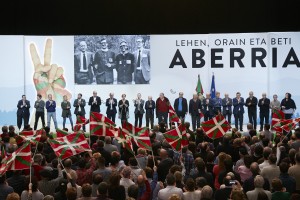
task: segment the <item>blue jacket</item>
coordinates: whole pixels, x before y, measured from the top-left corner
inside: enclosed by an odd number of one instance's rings
[[[239,110],[241,113],[244,113],[244,103],[245,105],[244,100],[241,96],[240,98],[240,100],[239,104],[237,98],[234,98],[233,101],[233,108],[234,106],[233,110],[233,114],[237,114]]]
[[[50,103],[49,99],[46,103],[46,106],[47,112],[55,112],[56,110],[56,103],[53,99],[52,102],[51,106]]]

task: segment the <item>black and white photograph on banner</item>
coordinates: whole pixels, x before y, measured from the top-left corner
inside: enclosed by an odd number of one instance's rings
[[[151,77],[150,50],[150,35],[95,35],[91,36],[87,35],[82,35],[78,36],[74,36],[74,78],[75,84],[82,85],[91,85],[118,84],[122,85],[127,84],[127,85],[134,84],[149,84]]]

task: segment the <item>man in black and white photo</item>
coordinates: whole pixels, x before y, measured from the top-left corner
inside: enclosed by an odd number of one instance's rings
[[[117,80],[118,84],[132,84],[133,79],[132,75],[134,71],[135,66],[134,68],[135,63],[134,59],[134,55],[128,52],[128,46],[127,42],[123,40],[123,41],[120,42],[120,55],[119,53],[116,57],[116,62]]]
[[[117,105],[117,99],[114,98],[114,93],[110,93],[109,96],[108,100],[107,98],[106,100],[106,104],[107,108],[106,113],[108,118],[114,122],[115,122],[115,119],[117,111],[116,107]]]
[[[85,116],[86,112],[85,111],[86,102],[85,99],[82,98],[82,94],[80,92],[77,97],[78,98],[74,100],[74,104],[72,105],[75,107],[74,114],[77,116],[75,117],[80,116],[86,117]],[[84,123],[82,127],[84,132],[86,131],[85,127]]]
[[[37,129],[37,125],[40,117],[42,122],[42,127],[45,127],[45,116],[44,112],[45,106],[45,101],[42,100],[42,95],[38,94],[37,96],[37,100],[35,102],[34,106],[36,109],[35,118],[34,129],[35,131]]]
[[[100,41],[100,43],[101,49],[99,50],[95,53],[94,62],[94,74],[96,79],[96,83],[99,84],[113,84],[114,80],[114,77],[113,70],[115,67],[115,53],[112,51],[108,49],[108,44],[106,38],[102,38]]]
[[[98,95],[97,97],[97,92],[95,91],[93,91],[93,97],[92,95],[89,99],[88,105],[91,106],[90,112],[95,112],[100,113],[101,99]]]
[[[188,106],[186,98],[183,97],[183,92],[179,92],[179,97],[175,99],[174,104],[174,109],[177,115],[180,119],[184,120],[186,115],[188,112]]]
[[[91,84],[93,79],[93,74],[91,66],[92,66],[93,60],[93,53],[87,51],[87,45],[85,41],[81,41],[79,45],[79,49],[80,51],[74,55],[74,63],[75,83],[78,84]]]
[[[26,100],[26,96],[24,95],[22,95],[22,99],[18,101],[17,108],[18,108],[17,113],[17,125],[20,131],[22,124],[22,119],[24,122],[24,126],[28,125],[29,118],[30,114],[30,101]]]
[[[134,78],[135,84],[148,84],[150,79],[150,50],[144,48],[144,41],[142,37],[138,37],[136,40],[137,49],[134,53],[136,63],[136,67],[134,71]]]

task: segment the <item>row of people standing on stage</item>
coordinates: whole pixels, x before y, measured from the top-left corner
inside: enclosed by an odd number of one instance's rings
[[[116,55],[115,52],[111,51],[108,47],[108,43],[106,38],[102,38],[99,42],[101,48],[95,54],[87,51],[87,44],[85,41],[81,41],[79,45],[79,49],[80,51],[76,53],[74,57],[75,79],[75,83],[80,84],[91,84],[95,78],[96,84],[113,84],[114,80],[114,69],[116,69],[117,75],[117,84],[130,84],[134,81],[135,84],[145,84],[149,83],[150,77],[150,53],[149,49],[144,49],[144,39],[141,37],[139,37],[135,40],[137,49],[131,53],[129,51],[129,46],[127,42],[123,40],[119,43],[120,53]]]
[[[286,93],[285,98],[279,103],[277,95],[273,95],[273,101],[266,97],[266,93],[262,93],[262,97],[258,100],[251,91],[248,98],[245,100],[238,91],[235,98],[231,99],[226,92],[223,99],[218,91],[215,98],[211,98],[209,94],[202,98],[198,94],[193,94],[193,98],[188,103],[182,92],[179,93],[179,97],[174,100],[174,109],[177,115],[183,120],[189,112],[192,120],[192,125],[193,131],[200,127],[200,112],[204,117],[204,121],[211,119],[217,114],[222,113],[229,123],[231,123],[231,116],[234,115],[235,123],[235,128],[243,130],[243,117],[245,111],[244,106],[248,107],[248,112],[249,122],[254,125],[255,130],[257,127],[257,105],[260,110],[259,114],[260,118],[260,130],[262,130],[265,124],[269,124],[270,110],[277,109],[283,110],[286,119],[290,119],[297,108],[292,98],[290,93]],[[168,125],[168,115],[170,102],[168,98],[161,92],[159,97],[155,102],[150,95],[147,101],[143,100],[141,94],[137,93],[137,98],[133,100],[134,106],[135,126],[141,128],[144,114],[146,119],[146,126],[153,128],[154,124],[154,116],[158,117],[158,122],[164,122]],[[106,116],[114,122],[117,114],[122,123],[128,120],[129,116],[129,102],[126,98],[126,94],[122,94],[121,98],[118,102],[113,93],[110,93],[108,98],[105,103],[106,107]],[[34,129],[36,130],[39,118],[41,118],[43,127],[45,126],[44,113],[44,107],[46,107],[47,113],[47,126],[50,126],[51,117],[54,122],[55,128],[57,128],[56,113],[56,102],[52,99],[52,95],[49,93],[46,103],[41,99],[41,95],[38,94],[34,106],[36,110]],[[18,129],[22,124],[22,119],[24,119],[24,125],[28,124],[30,103],[23,94],[22,99],[18,103]],[[73,129],[73,125],[71,109],[71,104],[65,95],[64,99],[61,103],[63,122],[63,128],[65,128],[66,119],[69,118],[72,127]],[[85,112],[86,101],[82,98],[82,94],[78,94],[77,99],[74,100],[73,107],[75,107],[74,114],[85,117],[86,111]],[[91,112],[100,112],[100,108],[102,101],[95,90],[88,102]],[[83,129],[85,132],[85,125]]]

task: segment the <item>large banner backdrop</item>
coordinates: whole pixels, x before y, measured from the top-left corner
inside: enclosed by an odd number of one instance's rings
[[[32,105],[30,124],[34,122],[34,110],[33,105],[37,93],[42,93],[44,98],[49,93],[53,93],[59,106],[63,95],[69,95],[72,104],[78,93],[83,93],[83,98],[87,100],[95,90],[103,101],[108,97],[109,93],[113,92],[118,101],[124,93],[130,103],[130,122],[134,121],[134,112],[133,100],[139,92],[145,100],[151,95],[155,101],[161,92],[171,100],[172,106],[180,91],[188,99],[192,98],[199,74],[205,93],[210,92],[212,75],[215,75],[216,91],[220,92],[222,98],[226,92],[233,98],[238,90],[244,98],[248,97],[249,91],[253,91],[256,98],[261,98],[261,93],[266,92],[268,97],[272,99],[273,94],[277,94],[280,101],[286,92],[290,92],[296,104],[300,106],[300,91],[297,87],[300,80],[300,33],[296,32],[282,33],[217,34],[197,35],[112,35],[50,36],[0,36],[0,52],[2,56],[0,61],[2,82],[0,89],[2,96],[0,106],[0,125],[16,124],[16,105],[22,94],[26,94]],[[51,74],[46,85],[41,83],[44,78],[39,72],[50,68]],[[61,123],[61,109],[57,109],[57,120]],[[105,113],[107,107],[102,103],[100,112]],[[297,109],[294,117],[299,117]],[[64,89],[57,89],[57,84]],[[46,61],[43,55],[46,50]],[[87,105],[86,110],[90,110]],[[191,120],[188,115],[187,120]],[[118,119],[117,124],[121,124]]]

